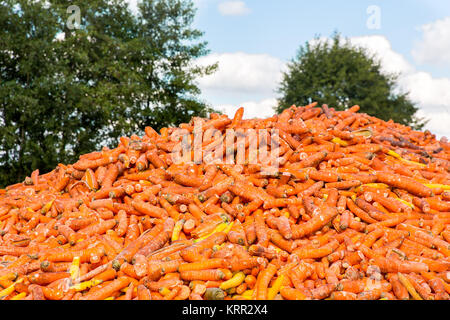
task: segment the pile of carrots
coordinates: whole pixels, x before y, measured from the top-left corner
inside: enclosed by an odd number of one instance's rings
[[[419,132],[391,121],[384,121],[359,112],[358,106],[342,111],[314,103],[303,107],[294,106],[268,119],[244,119],[242,107],[231,120],[225,115],[211,114],[209,119],[201,119],[203,131],[212,128],[224,133],[226,129],[277,129],[280,137],[278,167],[275,172],[266,172],[260,164],[174,163],[170,156],[175,144],[169,137],[175,128],[162,128],[159,133],[147,126],[144,136],[121,137],[118,147],[83,155],[72,165],[59,164],[55,170],[45,174],[35,171],[22,182],[0,190],[0,299],[5,300],[266,300],[276,299],[297,300],[321,299],[340,300],[448,300],[450,291],[450,143],[444,138],[438,140],[429,132]],[[212,135],[202,141],[202,150],[208,150],[217,143]],[[178,126],[192,133],[194,129],[194,120]]]

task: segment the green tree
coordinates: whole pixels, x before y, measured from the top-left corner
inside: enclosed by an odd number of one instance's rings
[[[141,134],[145,126],[151,126],[155,129],[188,121],[193,116],[206,116],[211,110],[199,97],[200,91],[195,82],[196,78],[214,72],[215,66],[199,67],[194,64],[195,59],[208,53],[206,42],[201,41],[202,32],[191,27],[196,11],[191,1],[179,0],[141,0],[137,14],[132,13],[124,0],[80,0],[75,3],[80,9],[80,28],[72,28],[74,20],[69,21],[74,12],[68,12],[69,2],[61,0],[36,1],[32,0],[0,0],[0,186],[20,181],[34,169],[39,168],[41,172],[49,171],[59,163],[70,163],[75,161],[79,155],[105,146],[114,147],[119,136],[134,133]]]
[[[359,105],[361,112],[386,120],[392,119],[393,121],[420,129],[426,122],[415,115],[418,109],[408,98],[406,93],[399,91],[397,83],[398,75],[382,73],[380,61],[370,54],[364,48],[353,46],[336,32],[330,41],[316,38],[312,45],[308,42],[300,48],[296,56],[288,65],[288,70],[283,74],[283,78],[278,91],[281,95],[275,111],[279,112],[293,105],[306,105],[316,100],[320,105],[327,104],[337,110],[343,110],[354,105]]]

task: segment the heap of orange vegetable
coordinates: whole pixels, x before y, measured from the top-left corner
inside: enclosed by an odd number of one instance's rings
[[[343,112],[314,104],[303,107],[292,107],[268,119],[243,119],[243,108],[239,109],[233,119],[213,113],[209,119],[200,119],[203,130],[214,128],[221,132],[231,128],[278,129],[280,139],[277,172],[264,172],[259,164],[173,163],[170,155],[175,144],[168,138],[175,128],[162,128],[159,133],[147,126],[144,136],[121,137],[118,147],[84,155],[73,165],[60,165],[52,172],[40,175],[37,170],[23,182],[0,190],[0,300],[117,299],[139,300],[204,299],[328,299],[341,300],[450,299],[450,143],[444,138],[439,141],[429,132],[417,132],[408,127],[359,113],[357,105]],[[217,145],[213,134],[202,141],[203,152]],[[192,134],[195,126],[191,123],[179,125]]]

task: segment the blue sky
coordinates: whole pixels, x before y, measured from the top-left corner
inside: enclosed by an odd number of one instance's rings
[[[365,47],[380,59],[385,71],[399,73],[399,89],[410,93],[410,98],[420,107],[419,116],[426,116],[430,121],[426,128],[440,136],[450,137],[450,53],[450,0],[347,0],[343,1],[321,0],[310,1],[298,0],[193,0],[198,9],[194,26],[204,32],[204,40],[208,41],[211,52],[208,56],[199,59],[199,63],[207,64],[219,62],[219,70],[214,75],[199,80],[203,99],[231,116],[240,105],[245,107],[247,117],[264,117],[272,115],[277,96],[276,89],[289,60],[295,56],[299,46],[312,39],[317,35],[328,37],[336,30],[356,45]],[[368,22],[379,22],[379,28],[368,28]],[[371,7],[377,10],[368,12]]]

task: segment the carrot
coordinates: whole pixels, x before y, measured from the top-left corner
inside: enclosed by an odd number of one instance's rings
[[[265,247],[267,247],[269,242],[269,239],[266,228],[262,210],[258,209],[254,214],[255,220],[254,218],[254,223],[256,235],[258,240],[258,243]]]
[[[448,201],[443,201],[437,198],[426,198],[425,201],[429,204],[430,208],[439,211],[446,211],[446,212],[450,211],[450,202]]]
[[[358,295],[354,293],[350,292],[340,291],[336,291],[332,293],[331,294],[330,299],[333,300],[356,300],[358,299]]]
[[[365,211],[359,208],[352,199],[348,198],[347,199],[347,203],[346,201],[347,206],[352,213],[365,222],[370,223],[375,223],[378,221],[377,220],[373,218]]]
[[[48,300],[62,300],[64,296],[64,294],[62,290],[54,289],[47,287],[43,287],[45,286],[41,287],[44,297]]]
[[[400,281],[397,275],[395,274],[388,274],[390,275],[389,282],[391,283],[395,296],[400,300],[409,300],[409,295],[408,291],[405,287]]]
[[[423,300],[417,292],[414,287],[410,282],[408,278],[406,278],[403,274],[399,272],[398,274],[398,278],[399,280],[404,286],[412,297],[415,299],[413,300]]]
[[[292,238],[292,233],[291,226],[289,220],[286,216],[281,216],[277,218],[273,218],[272,216],[268,216],[266,219],[266,223],[268,224],[272,224],[280,233],[284,238],[288,240]]]
[[[396,272],[406,273],[415,272],[419,273],[430,270],[426,264],[420,262],[406,261],[402,261],[384,258],[385,257],[374,257],[372,260],[373,264],[377,265],[380,268],[382,272],[387,272],[389,273]]]
[[[102,189],[104,188],[108,188],[112,186],[114,182],[117,178],[119,174],[119,169],[117,165],[115,164],[110,164],[107,168],[107,170],[101,184],[102,185]]]
[[[370,232],[380,227],[394,227],[399,224],[405,221],[407,217],[403,216],[396,216],[396,217],[379,222],[371,224],[365,229],[369,232]]]
[[[247,241],[245,231],[240,221],[239,220],[235,220],[233,225],[231,229],[227,234],[227,237],[230,242],[233,243],[241,245],[248,245]]]
[[[31,294],[32,300],[45,300],[45,296],[43,290],[41,286],[34,284],[33,284],[29,286],[29,290]]]
[[[436,278],[434,278],[428,281],[428,282],[430,286],[436,294],[435,297],[436,300],[448,300],[450,297],[448,293],[446,291],[444,283],[442,279]]]
[[[140,300],[152,300],[152,295],[151,297],[150,291],[143,285],[141,284],[137,286],[137,299]]]
[[[197,270],[181,271],[180,274],[181,279],[189,281],[196,280],[210,281],[214,281],[221,280],[225,278],[225,276],[224,272],[218,269],[207,269],[203,270]]]
[[[333,252],[337,248],[339,244],[338,241],[335,240],[321,247],[317,248],[300,248],[293,250],[293,254],[297,255],[300,259],[304,259],[315,258],[313,259],[321,258],[327,256]]]
[[[423,300],[434,300],[434,298],[431,293],[431,289],[426,282],[420,275],[412,274],[405,274],[404,277],[406,277],[411,284]]]
[[[207,259],[209,260],[205,260],[198,262],[196,262],[181,264],[178,269],[179,272],[185,271],[196,270],[214,269],[219,268],[225,268],[229,265],[228,264],[224,259]]]
[[[193,262],[201,259],[200,252],[204,249],[210,248],[215,245],[219,245],[226,240],[226,234],[222,232],[214,233],[207,238],[188,247],[180,251],[180,256],[185,260],[189,262]]]
[[[90,248],[82,250],[67,251],[51,254],[46,258],[48,261],[53,262],[64,262],[71,261],[76,257],[80,257],[80,262],[85,262],[89,261],[92,257],[102,257],[105,253],[104,249],[102,247],[98,246],[96,247]]]
[[[140,200],[133,200],[132,202],[132,206],[138,211],[143,214],[156,218],[164,218],[168,215],[167,214],[165,210],[159,207],[150,204]]]
[[[149,233],[148,236],[149,240],[143,240],[140,246],[141,248],[136,253],[146,256],[150,255],[153,252],[163,247],[169,240],[172,234],[174,226],[174,220],[170,218],[167,218],[163,225],[163,230],[159,234],[155,235]]]
[[[66,272],[49,272],[47,273],[36,273],[29,276],[28,275],[28,280],[32,283],[40,285],[46,285],[59,279],[66,278],[70,277],[70,274]]]
[[[277,232],[271,232],[270,235],[270,241],[277,246],[277,247],[290,253],[294,250],[295,244],[294,246],[294,242],[287,240],[279,233]]]
[[[64,176],[64,177],[60,179],[54,187],[55,191],[57,191],[58,192],[63,190],[68,184],[70,180],[70,177],[67,175]]]
[[[167,200],[163,198],[159,198],[159,202],[160,204],[166,211],[170,217],[178,221],[179,213]]]
[[[267,300],[267,296],[268,292],[267,292],[270,281],[275,274],[277,272],[278,268],[275,264],[270,264],[262,271],[261,271],[257,279],[256,286],[256,299],[259,300]]]
[[[368,213],[373,218],[379,221],[382,220],[388,219],[388,217],[383,211],[379,210],[375,207],[363,199],[358,197],[355,200],[356,205],[363,210]]]
[[[311,234],[320,229],[332,220],[337,214],[337,209],[327,206],[321,206],[320,209],[321,212],[317,215],[313,217],[308,221],[300,225],[296,225],[292,226],[292,239],[298,239],[310,234]]]
[[[93,277],[93,280],[96,281],[101,281],[103,282],[112,280],[115,278],[116,278],[117,273],[115,269],[111,268],[110,268]]]
[[[372,289],[374,290],[370,290],[359,293],[357,297],[358,297],[358,300],[378,300],[383,297],[383,291],[380,289]]]
[[[89,291],[87,294],[80,298],[80,300],[102,300],[108,297],[122,289],[128,286],[131,281],[129,277],[123,276],[114,280],[107,285],[100,289],[96,291],[91,293]]]
[[[325,285],[321,285],[312,290],[311,289],[312,298],[315,299],[323,299],[329,297],[334,290],[335,286],[334,284],[323,284]]]
[[[403,189],[417,196],[426,197],[430,197],[433,195],[433,191],[429,188],[411,178],[403,176],[393,174],[389,174],[385,172],[377,172],[377,181],[383,183],[384,183],[397,188]]]
[[[116,224],[117,223],[115,219],[111,219],[109,220],[105,220],[95,224],[90,225],[80,230],[75,234],[71,236],[69,236],[69,241],[73,243],[80,240],[81,239],[87,238],[95,234],[103,234],[107,232],[105,231],[112,229]]]
[[[304,300],[307,298],[303,293],[303,292],[297,289],[288,287],[283,287],[280,289],[280,293],[284,299],[289,300]]]
[[[153,260],[149,262],[148,267],[147,274],[148,278],[153,280],[157,280],[162,276],[165,274],[171,273],[173,272],[177,272],[180,266],[183,262],[182,260],[173,260],[165,261],[157,260]]]

